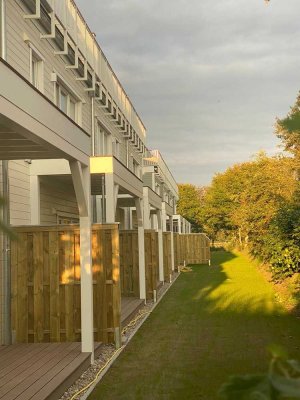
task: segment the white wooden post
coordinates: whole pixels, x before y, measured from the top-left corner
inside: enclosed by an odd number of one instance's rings
[[[93,291],[92,268],[91,234],[90,187],[90,170],[89,166],[83,166],[77,161],[69,161],[75,191],[79,209],[80,221],[80,252],[81,274],[81,340],[82,352],[87,352],[91,353],[91,362],[94,363],[94,348],[93,325]]]
[[[166,232],[167,230],[167,217],[165,203],[166,202],[162,202],[162,226],[163,232]]]
[[[114,223],[115,221],[115,209],[116,211],[115,204],[115,193],[114,182],[114,178],[112,173],[106,173],[105,176],[105,199],[106,219],[105,223]]]
[[[157,215],[158,233],[158,246],[159,266],[159,279],[162,283],[164,280],[164,273],[163,254],[163,240],[162,221],[162,214],[161,210],[157,210],[156,215]]]
[[[146,287],[145,264],[145,259],[144,238],[144,234],[143,211],[143,200],[139,198],[135,198],[136,211],[137,215],[138,227],[138,237],[139,259],[139,273],[140,295],[140,299],[146,299]]]
[[[40,225],[40,181],[39,176],[35,175],[31,175],[30,178],[30,200],[31,220],[31,225]]]
[[[182,231],[182,218],[180,214],[178,217],[178,233],[180,234],[184,233]]]
[[[171,261],[172,271],[176,270],[175,269],[174,249],[174,240],[173,223],[173,216],[169,216],[169,220],[171,235]]]
[[[144,214],[144,228],[147,229],[151,229],[150,210],[150,206],[148,192],[148,188],[144,187],[143,190],[143,196]]]

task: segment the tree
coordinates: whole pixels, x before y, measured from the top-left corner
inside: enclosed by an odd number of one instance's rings
[[[295,103],[291,108],[289,112],[285,118],[276,120],[276,124],[275,131],[276,135],[281,139],[284,145],[285,150],[293,154],[297,163],[298,169],[300,165],[300,93],[298,93]]]
[[[254,161],[237,164],[225,171],[224,173],[216,175],[211,186],[207,191],[204,201],[203,213],[205,217],[204,230],[214,239],[223,240],[225,235],[227,240],[232,240],[237,243],[243,248],[247,246],[256,243],[257,239],[267,233],[269,225],[280,206],[291,199],[296,189],[297,183],[294,177],[293,170],[293,159],[283,157],[271,158],[267,157],[264,153],[260,153]]]
[[[199,232],[202,230],[201,217],[201,210],[205,189],[197,187],[191,184],[178,184],[179,194],[179,199],[177,205],[177,212],[189,221],[192,225],[192,230],[195,232]]]

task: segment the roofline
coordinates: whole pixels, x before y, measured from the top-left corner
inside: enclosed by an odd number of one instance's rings
[[[80,18],[82,19],[85,24],[87,29],[89,32],[94,38],[95,43],[105,59],[109,67],[120,86],[123,90],[132,108],[138,117],[141,123],[145,130],[146,132],[147,130],[140,116],[134,106],[130,98],[127,93],[110,64],[106,56],[95,37],[94,32],[92,32],[84,17],[79,8],[77,5],[75,0],[70,0],[76,9]]]

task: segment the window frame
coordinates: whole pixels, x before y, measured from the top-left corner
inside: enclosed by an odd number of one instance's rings
[[[29,42],[28,44],[29,46],[29,51],[30,73],[30,81],[32,85],[42,93],[44,93],[44,65],[45,59],[41,53]]]
[[[59,109],[72,120],[80,126],[82,126],[82,106],[85,102],[81,98],[60,75],[56,73],[51,73],[51,81],[54,82],[54,102]],[[66,94],[67,100],[67,113],[61,107],[61,99],[60,97],[62,92]],[[75,118],[73,118],[70,111],[71,109],[70,104],[75,103]]]
[[[105,156],[112,155],[112,145],[113,147],[112,140],[112,135],[105,129],[103,127],[100,123],[97,123],[96,127],[95,138],[95,145],[94,152],[95,156]]]

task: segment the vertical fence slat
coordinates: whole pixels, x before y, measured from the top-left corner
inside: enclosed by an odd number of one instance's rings
[[[51,342],[80,340],[80,316],[81,312],[80,291],[80,267],[79,263],[80,255],[79,228],[75,226],[57,227],[28,227],[15,229],[19,234],[19,241],[12,243],[12,250],[14,254],[11,258],[12,278],[12,326],[16,334],[16,342],[23,342],[33,341],[38,342],[52,341]],[[120,271],[118,226],[114,225],[107,226],[95,225],[93,229],[93,240],[92,247],[93,259],[95,339],[103,342],[114,341],[115,328],[120,328]]]
[[[28,293],[27,254],[27,236],[28,235],[24,234],[19,235],[18,248],[18,260],[17,277],[18,281],[17,285],[18,289],[17,306],[17,313],[18,311],[17,321],[16,338],[18,342],[28,342]]]
[[[58,242],[58,232],[49,232],[49,259],[50,281],[50,342],[60,342],[60,322],[59,283],[59,273]]]
[[[34,271],[33,288],[34,304],[34,342],[42,342],[44,338],[44,304],[43,281],[43,232],[38,232],[33,234],[33,265]]]

